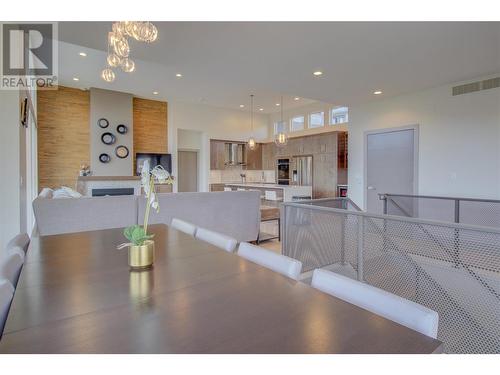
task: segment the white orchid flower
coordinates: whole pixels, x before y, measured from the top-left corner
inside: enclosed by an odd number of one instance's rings
[[[141,183],[143,188],[146,195],[146,196],[149,195],[150,187],[150,165],[149,160],[145,160],[143,163],[141,171]]]
[[[151,172],[152,176],[159,182],[161,183],[165,183],[170,179],[170,175],[169,172],[164,169],[161,165],[156,165]]]

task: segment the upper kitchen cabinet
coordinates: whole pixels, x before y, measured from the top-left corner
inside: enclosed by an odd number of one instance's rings
[[[263,145],[258,143],[257,142],[255,149],[250,151],[250,147],[246,147],[246,170],[259,170],[263,169]]]
[[[210,166],[211,170],[220,170],[225,169],[225,142],[214,140],[210,140]]]
[[[262,144],[262,169],[269,170],[274,170],[276,167],[275,163],[276,155],[276,148],[277,148],[274,143],[265,143],[267,144]]]

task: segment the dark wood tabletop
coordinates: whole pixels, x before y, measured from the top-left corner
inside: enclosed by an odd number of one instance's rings
[[[116,250],[116,246],[124,241],[121,229],[117,229],[40,237],[32,239],[0,344],[0,353],[431,353],[440,351],[440,342],[316,290],[303,283],[295,281],[163,225],[150,226],[155,235],[156,261],[152,271],[129,272],[126,250]]]

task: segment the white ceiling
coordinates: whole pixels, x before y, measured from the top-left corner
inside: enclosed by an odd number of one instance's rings
[[[419,23],[377,22],[260,22],[154,22],[159,31],[159,39],[153,44],[131,42],[131,56],[136,62],[136,73],[118,73],[116,81],[110,85],[99,79],[100,70],[104,67],[107,36],[112,22],[61,22],[59,27],[60,49],[59,75],[62,83],[86,87],[102,87],[154,98],[152,91],[159,91],[158,98],[192,101],[222,107],[239,109],[240,103],[248,106],[250,92],[255,94],[256,109],[262,107],[265,113],[276,112],[280,95],[285,95],[285,108],[321,101],[341,105],[347,105],[378,99],[372,91],[380,89],[386,97],[500,72],[500,23],[434,22]],[[316,70],[324,71],[324,75],[318,79],[311,74]],[[84,59],[77,54],[83,49],[89,55]],[[178,71],[184,75],[180,80],[174,76]],[[72,77],[79,77],[81,81],[73,82]],[[293,101],[294,96],[301,97],[299,101]]]

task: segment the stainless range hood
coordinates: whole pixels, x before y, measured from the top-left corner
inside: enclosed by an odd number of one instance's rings
[[[225,143],[225,166],[233,166],[244,165],[246,164],[245,149],[245,144],[239,143]]]

